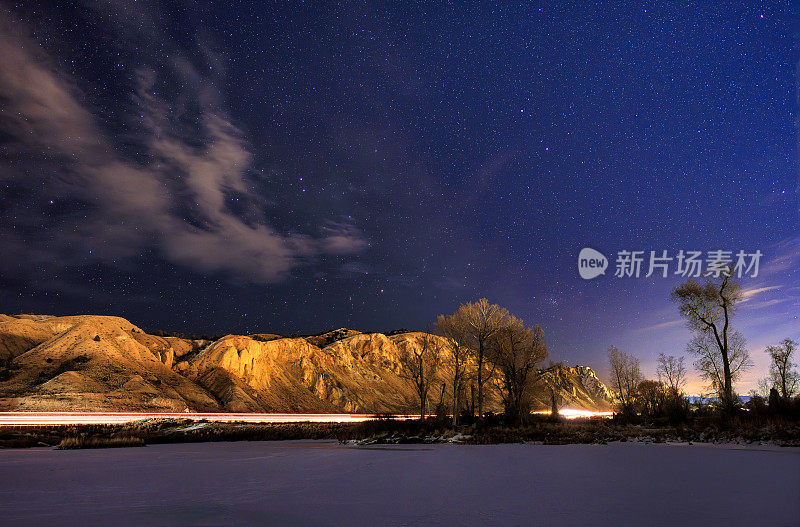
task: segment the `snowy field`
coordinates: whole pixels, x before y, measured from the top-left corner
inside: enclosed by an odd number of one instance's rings
[[[346,447],[333,442],[295,441],[152,445],[144,448],[66,451],[44,450],[0,450],[0,523],[4,525],[200,525],[713,525],[800,526],[800,449],[696,445],[632,444],[544,446],[540,445]]]

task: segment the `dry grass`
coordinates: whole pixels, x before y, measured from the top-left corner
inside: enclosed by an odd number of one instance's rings
[[[137,447],[145,446],[145,441],[138,437],[114,437],[108,438],[98,437],[79,436],[75,437],[67,437],[62,440],[57,448],[62,450],[71,449],[106,448]]]

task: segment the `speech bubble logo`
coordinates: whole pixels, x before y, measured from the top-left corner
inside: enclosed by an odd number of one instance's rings
[[[608,260],[603,254],[596,250],[587,247],[582,249],[579,254],[578,261],[578,270],[581,278],[588,280],[592,279],[604,273],[608,266]]]

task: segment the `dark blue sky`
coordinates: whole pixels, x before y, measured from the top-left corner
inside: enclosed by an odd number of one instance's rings
[[[800,334],[800,229],[797,158],[797,24],[791,3],[534,4],[473,7],[330,2],[186,4],[180,7],[109,0],[61,6],[2,3],[0,94],[0,312],[119,314],[146,328],[199,332],[313,332],[343,325],[364,329],[421,328],[460,303],[484,296],[545,329],[552,358],[604,368],[604,350],[613,344],[640,356],[649,375],[657,352],[681,353],[688,337],[667,294],[680,278],[615,278],[613,255],[622,250],[762,250],[762,275],[743,280],[748,296],[738,318],[757,365],[744,384],[744,392],[765,369],[764,346]],[[577,276],[577,253],[588,245],[612,258],[610,273],[588,282]]]

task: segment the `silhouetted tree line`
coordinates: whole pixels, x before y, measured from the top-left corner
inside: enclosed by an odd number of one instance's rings
[[[741,333],[732,327],[732,319],[742,295],[740,284],[733,279],[729,270],[714,279],[708,278],[703,282],[692,279],[676,287],[670,295],[693,334],[686,351],[695,357],[694,367],[709,386],[715,397],[692,402],[683,393],[686,377],[685,357],[659,354],[656,380],[645,379],[641,373],[638,358],[629,355],[612,346],[607,353],[611,374],[611,384],[620,417],[628,420],[651,419],[667,419],[672,422],[689,420],[693,415],[719,415],[727,418],[744,416],[800,418],[800,399],[796,395],[800,386],[800,377],[793,362],[797,343],[787,338],[779,345],[766,348],[771,360],[769,377],[760,382],[761,393],[751,392],[749,401],[744,404],[735,391],[735,384],[753,364]]]

